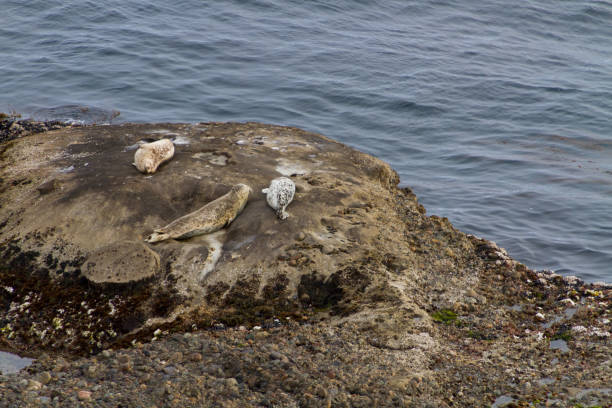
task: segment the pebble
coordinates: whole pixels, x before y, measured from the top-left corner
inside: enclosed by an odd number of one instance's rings
[[[564,275],[563,280],[570,285],[577,285],[583,282],[581,281],[583,280],[575,276],[571,275],[569,276],[565,276]]]
[[[472,297],[476,298],[477,297],[477,293],[472,288],[468,288],[466,291],[466,296]]]
[[[93,364],[91,365],[90,365],[86,368],[85,373],[87,377],[92,378],[96,376],[97,371],[97,367]]]
[[[77,394],[79,400],[84,401],[90,400],[91,398],[91,392],[86,390],[79,390]]]
[[[167,366],[163,368],[163,372],[168,375],[173,376],[177,373],[177,369],[173,366]]]
[[[194,353],[190,354],[189,359],[194,362],[198,362],[202,361],[203,357],[201,353],[195,352],[197,353]]]
[[[326,254],[330,254],[333,253],[334,249],[333,247],[326,245],[325,244],[322,248],[322,253]]]
[[[122,354],[118,356],[117,361],[122,364],[126,364],[130,362],[130,358],[129,355],[125,354]]]
[[[27,390],[39,390],[42,388],[42,384],[38,381],[34,380],[31,380],[27,381]]]
[[[38,376],[38,381],[44,385],[48,384],[51,380],[52,379],[51,374],[47,371],[43,372]]]
[[[259,331],[255,333],[255,339],[260,340],[267,338],[269,335],[270,334],[266,331]]]
[[[172,353],[170,357],[170,360],[176,362],[181,362],[183,359],[183,353],[178,351],[173,353]]]

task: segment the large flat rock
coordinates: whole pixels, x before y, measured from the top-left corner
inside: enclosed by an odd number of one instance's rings
[[[540,324],[535,312],[564,308],[559,301],[578,285],[539,275],[516,262],[494,244],[456,231],[446,219],[428,215],[409,189],[398,188],[399,177],[385,162],[322,136],[294,128],[248,123],[202,123],[198,124],[134,124],[69,128],[19,138],[0,146],[0,347],[34,353],[47,349],[78,355],[151,337],[159,331],[180,331],[242,324],[251,326],[273,318],[297,320],[327,318],[338,324],[349,322],[359,328],[372,346],[397,351],[410,351],[414,365],[425,367],[450,347],[438,324],[462,315],[479,336],[492,336],[488,321],[520,323],[512,304],[525,304],[520,320],[531,319],[532,328]],[[143,240],[153,231],[227,193],[237,183],[249,184],[253,191],[244,210],[228,227],[211,234],[150,244]],[[132,164],[138,143],[166,137],[175,140],[175,157],[151,175],[141,174]],[[260,191],[278,176],[290,177],[296,184],[295,199],[287,209],[290,218],[280,221]],[[535,304],[543,291],[535,286],[546,285],[548,303]],[[599,289],[598,296],[609,298],[609,289]]]
[[[255,124],[204,123],[200,124],[151,124],[70,128],[24,137],[3,145],[0,174],[2,197],[0,216],[2,251],[2,284],[13,289],[6,305],[29,295],[29,307],[41,314],[33,338],[59,346],[63,328],[55,328],[48,322],[68,322],[70,337],[97,316],[98,333],[90,338],[93,348],[122,335],[169,322],[190,312],[212,321],[242,321],[254,313],[282,313],[313,305],[339,304],[351,292],[363,292],[376,281],[376,273],[367,268],[387,268],[374,260],[393,252],[393,259],[404,257],[395,245],[405,232],[401,217],[408,213],[420,214],[415,198],[397,189],[398,176],[386,163],[324,137],[293,128]],[[170,240],[150,245],[142,241],[152,230],[197,209],[220,196],[240,182],[248,185],[254,190],[244,211],[224,230],[182,241]],[[164,137],[174,139],[176,155],[153,175],[142,175],[132,164],[138,143]],[[279,175],[293,178],[297,189],[288,220],[279,221],[260,191]],[[394,265],[393,274],[414,264],[406,258],[406,263]],[[87,303],[87,307],[62,307],[68,305]]]

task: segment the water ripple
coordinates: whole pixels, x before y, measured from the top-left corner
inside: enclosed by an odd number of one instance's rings
[[[491,238],[509,249],[512,255],[534,267],[555,269],[591,280],[612,280],[612,143],[609,120],[612,115],[612,91],[610,34],[611,2],[579,0],[517,3],[510,7],[500,0],[486,3],[469,0],[458,5],[449,1],[372,1],[303,2],[255,1],[201,2],[194,0],[131,2],[109,0],[103,4],[89,0],[76,3],[54,0],[8,1],[3,2],[0,61],[0,109],[43,115],[73,116],[77,107],[90,107],[92,116],[119,110],[125,121],[259,121],[291,125],[322,133],[388,160],[399,172],[403,185],[411,185],[430,213],[447,216],[461,229]]]

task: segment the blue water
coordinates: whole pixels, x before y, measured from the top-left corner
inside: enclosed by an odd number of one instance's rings
[[[91,112],[122,111],[118,121],[255,121],[297,126],[326,135],[389,161],[401,176],[401,184],[412,187],[430,213],[448,217],[460,229],[494,240],[527,265],[596,280],[612,281],[612,2],[590,0],[508,1],[347,1],[216,1],[184,0],[169,2],[158,0],[108,1],[2,0],[0,22],[0,110],[13,110],[42,116],[58,116],[59,111],[47,108],[76,104],[92,107]]]

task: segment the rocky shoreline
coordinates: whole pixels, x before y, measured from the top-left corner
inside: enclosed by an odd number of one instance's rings
[[[457,231],[446,219],[428,215],[408,188],[398,188],[398,176],[385,163],[318,135],[291,128],[257,124],[204,123],[200,124],[150,124],[58,129],[4,142],[0,159],[0,244],[0,348],[38,358],[20,373],[0,376],[0,406],[194,407],[199,406],[355,407],[388,406],[443,407],[468,406],[603,407],[612,405],[611,287],[608,283],[586,284],[577,278],[528,269],[492,242]],[[189,211],[190,201],[205,201],[224,193],[224,186],[245,180],[256,190],[280,172],[295,180],[298,189],[287,222],[277,221],[260,196],[252,197],[243,214],[227,229],[222,254],[213,272],[203,281],[194,282],[185,267],[207,257],[205,242],[194,240],[149,246],[161,256],[163,268],[127,285],[114,280],[93,284],[82,271],[84,261],[119,238],[140,242],[150,226]],[[178,140],[176,157],[151,178],[145,179],[129,165],[135,141],[163,135]],[[131,212],[136,192],[148,203]],[[86,218],[83,224],[61,218],[63,213]],[[112,200],[111,213],[105,212],[101,199]]]
[[[26,136],[31,134],[44,132],[52,130],[62,129],[60,128],[75,126],[75,124],[70,124],[66,122],[58,121],[37,121],[29,119],[22,119],[18,116],[14,115],[10,115],[0,112],[0,144],[5,143],[16,138]]]

